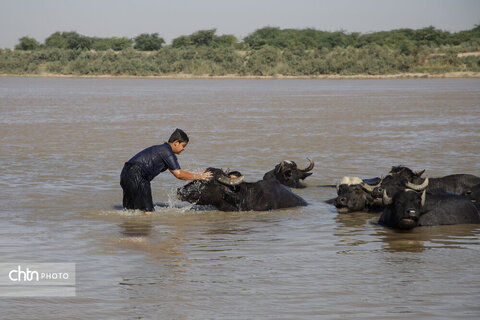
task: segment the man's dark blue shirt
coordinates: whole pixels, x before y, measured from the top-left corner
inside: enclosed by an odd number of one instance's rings
[[[171,146],[167,143],[160,145],[156,145],[145,149],[137,154],[128,161],[130,163],[135,163],[139,165],[144,171],[146,175],[146,179],[150,181],[160,173],[166,171],[167,169],[172,170],[179,170],[180,166],[176,156],[172,150]]]

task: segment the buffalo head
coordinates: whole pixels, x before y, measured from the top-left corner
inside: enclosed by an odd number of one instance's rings
[[[297,164],[293,161],[283,160],[280,164],[276,165],[274,169],[266,173],[263,178],[265,180],[278,180],[282,184],[294,188],[304,188],[305,186],[299,180],[303,180],[312,174],[311,170],[314,168],[314,161],[308,158],[309,164],[306,168],[298,168]]]
[[[461,194],[465,196],[473,202],[480,202],[480,184],[478,184],[470,188],[468,188]]]
[[[385,194],[391,197],[395,194],[405,189],[405,188],[413,190],[424,190],[428,186],[429,182],[429,178],[408,178],[403,174],[393,174],[391,173],[384,178],[383,178],[379,186],[375,187],[372,192],[372,196],[376,198],[382,198]],[[423,170],[422,172],[419,174],[423,174]]]
[[[341,213],[361,211],[368,209],[374,205],[374,198],[371,193],[375,187],[367,184],[362,179],[355,177],[344,177],[341,181],[340,185],[337,186],[337,197],[334,202],[335,208],[336,206],[338,212]]]
[[[417,226],[424,207],[425,205],[426,191],[424,190],[420,192],[409,189],[403,191],[397,192],[393,198],[386,196],[386,200],[389,204],[380,217],[379,223],[393,228],[404,229],[411,229]]]
[[[425,170],[418,171],[414,171],[407,167],[403,166],[395,166],[393,167],[392,167],[389,173],[390,176],[399,176],[405,179],[410,182],[417,184],[420,184],[423,180],[421,177],[425,171]]]
[[[180,200],[200,205],[213,205],[221,210],[230,211],[236,210],[234,196],[235,198],[235,187],[242,183],[244,178],[239,172],[232,172],[228,174],[223,171],[224,170],[213,168],[208,168],[207,171],[212,172],[213,177],[210,181],[198,180],[190,182],[177,190],[177,196]]]

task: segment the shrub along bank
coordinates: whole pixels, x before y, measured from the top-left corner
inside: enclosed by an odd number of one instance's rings
[[[164,46],[164,40],[156,35],[141,34],[134,41],[125,38],[89,39],[74,33],[55,33],[42,44],[24,36],[15,50],[0,49],[0,74],[7,74],[107,75],[120,76],[158,76],[182,74],[220,76],[224,75],[259,76],[380,75],[410,73],[480,72],[480,56],[473,53],[480,51],[480,27],[454,34],[430,28],[415,30],[404,29],[365,35],[322,32],[310,29],[298,30],[272,28],[268,27],[256,31],[240,42],[232,35],[216,36],[214,30],[199,31],[189,36],[182,36],[173,40],[172,45]]]

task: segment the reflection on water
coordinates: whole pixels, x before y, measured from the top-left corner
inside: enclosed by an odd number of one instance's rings
[[[431,177],[457,173],[479,174],[480,142],[480,79],[395,80],[193,80],[0,78],[0,200],[3,221],[0,227],[0,250],[3,261],[74,262],[77,267],[77,297],[61,299],[10,299],[0,300],[0,309],[12,319],[51,319],[54,305],[57,318],[278,319],[354,318],[359,319],[401,319],[476,318],[480,317],[478,263],[480,256],[480,227],[476,225],[421,227],[404,233],[377,225],[379,213],[338,214],[333,206],[324,202],[336,196],[335,184],[344,176],[374,177],[384,175],[394,165],[406,165]],[[175,192],[183,183],[166,171],[151,182],[156,210],[152,215],[122,209],[119,176],[123,163],[142,148],[164,142],[176,127],[186,129],[191,139],[186,151],[179,156],[180,165],[189,171],[212,167],[239,169],[249,182],[257,181],[284,158],[302,163],[307,156],[315,161],[313,175],[305,180],[307,188],[293,190],[307,201],[310,206],[265,212],[221,212],[207,206],[197,206],[176,200]]]
[[[145,237],[149,235],[152,229],[152,222],[151,220],[141,219],[142,220],[134,219],[128,219],[123,222],[119,225],[121,229],[120,233],[126,237]]]

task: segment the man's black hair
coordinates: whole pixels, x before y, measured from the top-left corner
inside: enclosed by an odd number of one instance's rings
[[[188,135],[182,130],[177,128],[172,134],[167,142],[172,143],[175,141],[178,141],[179,143],[186,142],[188,143],[189,141]]]

